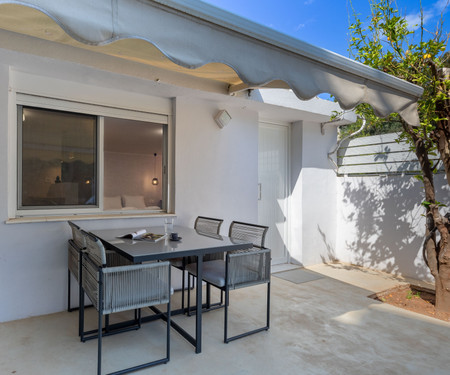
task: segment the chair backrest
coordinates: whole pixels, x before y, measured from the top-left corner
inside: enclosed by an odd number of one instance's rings
[[[91,260],[98,266],[106,266],[107,262],[105,249],[102,243],[98,238],[93,235],[82,230],[81,232],[85,238],[86,244],[86,249],[88,253]]]
[[[222,225],[223,221],[222,219],[210,218],[211,217],[198,216],[196,219],[194,226],[195,229],[200,232],[214,234],[219,234],[221,225]]]
[[[81,251],[80,249],[71,238],[68,241],[68,268],[70,271],[74,276],[77,281],[79,281],[79,272],[80,260],[81,254],[80,256]]]
[[[258,284],[270,282],[271,268],[271,250],[266,248],[258,249],[254,249],[250,250],[246,250],[227,253],[227,275],[228,285],[230,289],[235,289]]]
[[[82,233],[82,232],[81,228],[77,225],[70,221],[68,221],[69,226],[71,227],[72,233],[72,239],[76,246],[80,249],[84,249],[86,246],[85,236]]]
[[[106,267],[106,251],[101,241],[92,234],[82,231],[86,239],[86,251],[83,255],[82,266],[82,286],[84,291],[88,296],[96,309],[104,315],[117,312],[142,308],[148,306],[158,305],[164,303],[169,303],[171,294],[170,279],[170,265],[169,261]]]
[[[229,233],[229,237],[241,240],[253,242],[254,247],[264,248],[266,234],[269,228],[266,226],[235,221],[230,224]]]

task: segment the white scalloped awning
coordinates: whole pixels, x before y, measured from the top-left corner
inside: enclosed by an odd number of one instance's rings
[[[378,115],[384,117],[394,112],[399,113],[409,124],[418,125],[417,102],[423,91],[419,87],[326,50],[310,45],[201,2],[192,0],[57,0],[28,0],[24,1],[0,0],[0,28],[14,32],[90,50],[161,68],[228,84],[230,94],[247,88],[262,87],[290,87],[300,99],[307,100],[321,93],[329,93],[334,95],[343,109],[350,109],[362,102],[372,106]]]

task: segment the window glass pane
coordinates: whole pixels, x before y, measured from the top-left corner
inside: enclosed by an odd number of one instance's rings
[[[21,172],[19,184],[21,191],[19,208],[54,208],[72,206],[97,206],[96,167],[96,144],[97,122],[96,116],[87,115],[27,107],[23,107],[19,123],[21,123]]]
[[[165,125],[147,122],[104,117],[104,210],[158,210],[164,208],[164,190],[165,180],[162,172],[163,168],[165,136],[164,137]]]

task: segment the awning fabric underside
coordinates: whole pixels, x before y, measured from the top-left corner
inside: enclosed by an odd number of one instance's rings
[[[80,43],[90,49],[99,48],[101,52],[148,64],[161,65],[172,70],[175,64],[213,77],[217,68],[215,79],[226,82],[232,87],[290,87],[300,99],[307,100],[321,93],[330,93],[336,98],[343,109],[351,109],[361,102],[372,106],[378,116],[384,117],[394,112],[398,113],[410,124],[418,126],[417,101],[422,92],[421,88],[341,56],[286,36],[198,1],[162,0],[149,1],[131,0],[57,0],[30,0],[24,1],[0,0],[0,28],[68,44]],[[67,34],[56,38],[50,31],[53,25],[58,25]],[[232,69],[217,69],[219,64],[224,64]],[[157,58],[156,49],[166,57]],[[143,41],[152,45],[142,49]]]

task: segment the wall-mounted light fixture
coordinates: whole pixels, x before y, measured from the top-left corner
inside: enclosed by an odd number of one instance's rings
[[[339,127],[337,126],[352,124],[350,123],[355,123],[357,120],[357,116],[355,112],[351,110],[347,111],[344,111],[338,115],[335,119],[325,122],[321,123],[321,134],[324,135],[325,133],[325,127],[326,125]]]
[[[220,128],[222,128],[228,124],[232,118],[231,117],[229,113],[225,110],[220,110],[216,115],[214,118],[214,119]]]
[[[158,178],[155,176],[152,180],[152,185],[158,185],[159,183]],[[154,174],[156,174],[156,159],[157,153],[154,153]]]

